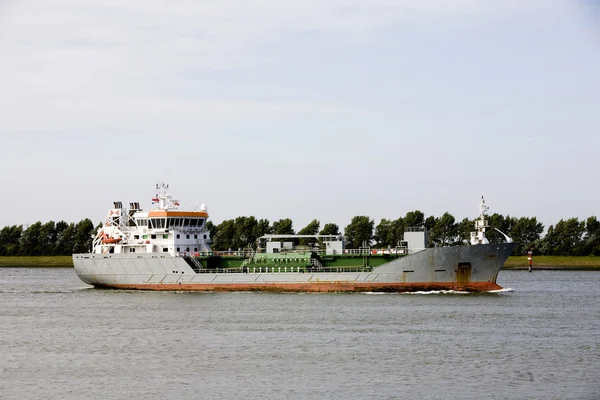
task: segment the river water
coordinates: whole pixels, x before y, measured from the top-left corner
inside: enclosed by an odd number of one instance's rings
[[[327,398],[338,399],[600,399],[600,271],[501,271],[498,284],[511,289],[498,293],[476,294],[443,293],[425,294],[313,294],[142,292],[92,289],[81,282],[72,269],[0,269],[0,399],[200,399]]]

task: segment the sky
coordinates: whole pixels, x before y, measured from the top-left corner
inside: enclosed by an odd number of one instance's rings
[[[395,219],[416,208],[436,217],[448,211],[458,219],[476,217],[479,198],[484,195],[492,213],[536,218],[547,226],[567,217],[585,218],[600,214],[600,1],[585,0],[342,0],[196,0],[162,1],[0,0],[0,226],[63,220],[74,223],[86,217],[100,223],[115,200],[138,203],[149,209],[157,181],[167,182],[174,197],[191,210],[205,203],[214,223],[244,215],[270,219],[291,218],[297,230],[315,218],[345,227],[355,215]]]

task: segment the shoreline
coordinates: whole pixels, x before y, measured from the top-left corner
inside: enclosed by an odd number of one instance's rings
[[[587,266],[577,265],[573,266],[561,265],[546,265],[540,266],[532,265],[532,271],[552,270],[559,271],[600,271],[600,266]],[[528,266],[524,265],[522,266],[503,266],[502,271],[506,270],[523,271],[528,271]]]
[[[73,268],[72,256],[0,256],[0,268],[18,268],[22,267],[25,268]]]
[[[596,256],[533,256],[532,263],[532,270],[600,270],[600,257]],[[501,270],[528,270],[528,263],[527,256],[510,256]]]

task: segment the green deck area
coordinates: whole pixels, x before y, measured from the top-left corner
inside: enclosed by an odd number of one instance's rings
[[[399,256],[379,254],[374,255],[369,255],[365,256],[357,255],[332,255],[320,257],[322,264],[326,267],[331,268],[354,267],[377,267],[384,264],[399,258]]]

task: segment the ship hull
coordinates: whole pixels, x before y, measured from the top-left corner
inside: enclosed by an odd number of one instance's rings
[[[240,284],[212,284],[208,283],[176,284],[124,284],[94,285],[99,288],[107,288],[137,290],[166,291],[195,291],[218,292],[249,292],[253,291],[286,293],[291,292],[370,292],[390,293],[428,291],[451,290],[475,292],[482,292],[498,290],[503,288],[492,282],[473,282],[466,285],[459,285],[454,282],[430,282],[408,283],[359,283],[337,282],[287,283],[277,282],[279,283],[254,284],[250,283]]]
[[[254,291],[277,292],[406,292],[440,290],[453,290],[483,292],[502,289],[496,282],[497,275],[515,246],[511,243],[432,248],[406,256],[369,270],[362,269],[331,271],[301,271],[283,267],[240,270],[236,272],[214,272],[210,271],[196,272],[184,258],[162,253],[134,254],[74,254],[73,259],[76,272],[85,283],[104,288],[180,291]]]

